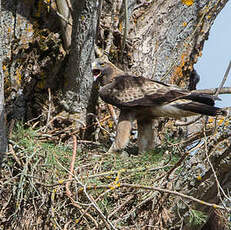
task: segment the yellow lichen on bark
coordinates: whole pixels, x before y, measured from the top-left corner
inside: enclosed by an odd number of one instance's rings
[[[22,78],[21,71],[22,70],[18,69],[16,71],[16,78],[15,76],[17,84],[20,85],[21,83]]]
[[[182,0],[182,3],[188,6],[191,6],[194,2],[194,0]]]
[[[183,53],[181,57],[180,65],[176,66],[171,79],[170,83],[173,84],[180,78],[183,78],[184,74],[183,76],[183,71],[182,71],[185,64],[185,56],[187,56]]]
[[[183,27],[185,27],[187,26],[187,22],[183,22],[182,26],[183,24]]]
[[[202,180],[202,176],[200,175],[198,175],[197,178],[198,181],[201,181]]]

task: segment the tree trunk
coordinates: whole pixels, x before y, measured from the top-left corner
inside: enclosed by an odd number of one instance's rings
[[[133,41],[133,45],[130,51],[132,61],[134,64],[130,70],[138,75],[142,75],[146,77],[173,83],[175,84],[182,80],[185,82],[187,75],[184,74],[188,71],[192,72],[193,65],[201,54],[204,42],[208,37],[209,31],[216,17],[220,11],[225,5],[228,0],[218,1],[207,1],[203,0],[197,1],[187,1],[192,3],[192,5],[187,5],[183,3],[184,1],[167,0],[169,1],[155,1],[155,3],[150,5],[143,13],[134,12],[135,17],[132,18],[131,23],[135,28],[131,27],[129,34],[129,38]]]
[[[65,95],[64,99],[62,102],[64,106],[68,111],[78,113],[80,121],[85,121],[86,110],[88,106],[91,93],[91,88],[93,80],[91,72],[91,64],[94,58],[94,46],[95,36],[97,17],[97,1],[92,0],[88,1],[82,0],[77,3],[73,4],[73,22],[72,41],[71,50],[66,70],[65,79],[65,83],[64,87]]]
[[[52,2],[52,7],[41,0],[36,1],[2,0],[1,25],[1,33],[3,37],[2,42],[3,56],[3,60],[6,94],[5,93],[7,115],[8,119],[29,120],[39,116],[42,122],[43,105],[47,102],[47,88],[56,89],[59,82],[57,76],[64,58],[65,52],[61,44],[61,39],[58,34],[59,26],[55,9]]]

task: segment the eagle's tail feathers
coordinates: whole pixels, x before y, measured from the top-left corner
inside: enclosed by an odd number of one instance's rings
[[[199,103],[191,102],[190,103],[180,104],[175,105],[177,108],[188,111],[199,114],[211,116],[221,115],[225,116],[227,113],[224,109],[216,107],[209,105]]]

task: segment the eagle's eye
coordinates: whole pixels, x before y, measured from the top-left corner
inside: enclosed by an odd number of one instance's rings
[[[101,66],[104,67],[105,65],[105,63],[101,63]]]

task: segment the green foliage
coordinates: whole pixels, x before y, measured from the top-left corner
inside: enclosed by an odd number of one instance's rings
[[[18,122],[15,126],[13,133],[11,142],[12,142],[14,148],[19,149],[17,152],[18,155],[26,160],[31,157],[32,163],[42,157],[44,161],[44,163],[41,167],[46,170],[50,169],[57,170],[62,176],[63,169],[58,163],[58,161],[67,166],[69,165],[69,160],[72,154],[72,150],[68,146],[56,144],[48,142],[45,142],[39,139],[38,131],[34,130],[29,127],[25,127],[22,123]]]
[[[189,214],[190,212],[189,221],[189,225],[192,226],[201,226],[202,224],[206,223],[207,219],[208,216],[203,213],[203,212],[196,210],[190,209]]]

